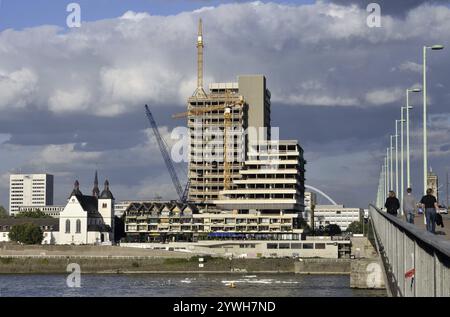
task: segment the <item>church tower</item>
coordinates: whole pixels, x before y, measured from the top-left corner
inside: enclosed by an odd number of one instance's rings
[[[115,200],[113,195],[110,190],[109,186],[109,182],[107,179],[104,184],[104,189],[101,193],[98,199],[98,211],[101,215],[103,219],[105,225],[111,227],[110,237],[110,241],[114,241],[114,204]]]

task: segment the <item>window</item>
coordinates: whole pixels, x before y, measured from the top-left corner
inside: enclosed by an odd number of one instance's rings
[[[78,219],[76,222],[76,233],[81,233],[81,220]]]
[[[290,244],[288,243],[280,243],[279,245],[279,249],[288,249],[290,248]]]
[[[276,243],[268,243],[267,245],[267,249],[278,249],[278,244]]]
[[[314,249],[314,244],[312,243],[304,243],[303,245],[303,249]]]
[[[315,246],[316,249],[325,249],[325,243],[316,243]]]
[[[102,208],[107,208],[107,203],[103,203],[102,206]]]
[[[70,233],[70,220],[68,220],[70,219],[66,220],[65,229],[65,233]]]

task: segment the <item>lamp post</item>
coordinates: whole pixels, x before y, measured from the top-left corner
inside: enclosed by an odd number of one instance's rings
[[[402,122],[400,121],[402,120],[395,120],[395,132],[396,130],[395,137],[395,181],[396,187],[395,185],[397,196],[399,192],[399,177],[398,169],[399,171],[398,158],[398,139],[399,135],[398,130],[398,123]]]
[[[435,45],[431,46],[424,46],[423,49],[423,174],[424,172],[423,179],[423,187],[424,195],[426,194],[427,186],[427,177],[428,163],[427,150],[428,152],[427,143],[427,67],[426,65],[427,49],[436,50],[441,50],[445,47],[442,45]]]
[[[396,136],[392,135],[390,137],[390,187],[391,185],[390,190],[394,190],[394,181],[393,164],[393,138]]]
[[[414,107],[410,107],[409,102],[409,92],[413,92],[417,93],[423,91],[420,89],[417,88],[413,89],[407,89],[406,92],[406,141],[407,159],[406,157],[407,165],[406,163],[407,167],[406,166],[407,172],[407,187],[409,188],[411,187],[410,168],[410,128],[409,111]]]
[[[403,203],[403,121],[404,123],[403,115],[403,111],[401,111],[401,120],[396,120],[396,133],[395,137],[396,141],[395,140],[396,150],[396,191],[400,200],[400,202],[401,208]],[[398,126],[399,122],[401,125],[401,153],[402,165],[401,180],[400,193],[399,190],[399,177],[398,166],[399,168],[398,159]],[[403,208],[402,208],[401,209],[401,215],[403,215]]]
[[[386,157],[384,159],[385,171],[386,171],[385,175],[386,181],[386,191],[385,189],[386,196],[386,198],[389,191],[389,149],[386,149]]]

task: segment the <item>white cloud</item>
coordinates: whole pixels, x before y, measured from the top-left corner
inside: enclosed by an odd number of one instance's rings
[[[23,108],[32,100],[37,89],[38,76],[30,69],[24,68],[8,73],[0,70],[0,109],[5,108]]]
[[[394,88],[392,89],[382,89],[369,92],[366,94],[365,99],[368,103],[375,105],[380,105],[389,104],[397,101],[401,99],[403,95],[404,94],[402,89],[400,88]]]
[[[403,63],[397,68],[402,71],[409,71],[417,73],[421,73],[422,71],[422,65],[409,61],[407,61]]]
[[[0,33],[0,76],[0,107],[6,109],[24,107],[29,104],[60,114],[74,112],[110,117],[133,111],[144,103],[184,106],[186,98],[195,90],[195,38],[197,18],[204,18],[206,47],[205,74],[209,79],[232,80],[240,73],[265,73],[268,77],[268,83],[276,101],[290,103],[337,106],[366,106],[359,100],[365,100],[372,104],[382,104],[397,100],[397,92],[382,90],[379,97],[374,91],[366,96],[360,93],[385,81],[385,74],[366,74],[361,69],[369,63],[379,70],[388,66],[383,47],[392,47],[389,57],[398,60],[399,70],[418,72],[419,65],[411,61],[401,62],[402,55],[410,51],[398,50],[398,44],[405,41],[422,43],[424,39],[440,42],[450,34],[450,9],[444,6],[424,6],[413,10],[403,19],[383,16],[383,28],[376,30],[366,27],[367,12],[356,6],[345,6],[321,2],[309,5],[290,5],[257,2],[222,5],[165,17],[130,11],[118,18],[84,23],[81,28],[67,32],[57,27],[48,26],[25,29],[20,31],[6,30]],[[319,83],[325,93],[315,94],[309,93],[308,83]],[[299,77],[303,79],[303,87],[296,84]],[[337,85],[341,80],[347,85]]]

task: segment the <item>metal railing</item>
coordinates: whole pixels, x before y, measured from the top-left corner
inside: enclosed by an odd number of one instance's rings
[[[434,235],[406,222],[401,219],[381,211],[373,205],[369,206],[370,215],[375,231],[377,240],[385,269],[387,286],[392,296],[417,297],[435,297],[450,296],[450,241]]]

